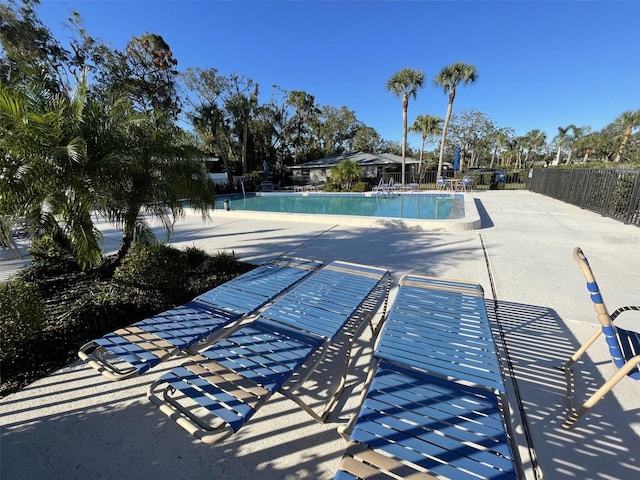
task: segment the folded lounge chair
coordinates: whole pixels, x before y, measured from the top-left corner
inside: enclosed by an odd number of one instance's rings
[[[344,386],[352,341],[359,329],[382,304],[386,307],[390,276],[387,271],[379,268],[336,261],[328,265],[281,297],[261,313],[258,319],[243,327],[201,352],[190,361],[164,375],[149,387],[148,398],[164,413],[205,443],[215,443],[231,435],[241,428],[274,393],[279,392],[293,400],[318,422],[324,422],[335,405]],[[348,333],[349,339],[344,368],[337,389],[329,398],[322,412],[317,413],[299,397],[287,383],[305,364],[309,365],[308,374],[312,373],[326,351],[343,329]],[[302,377],[295,382],[300,386],[306,378]]]
[[[111,380],[120,380],[144,373],[164,360],[203,342],[211,341],[233,323],[255,312],[320,267],[322,262],[290,257],[281,257],[256,268],[197,297],[188,303],[117,330],[82,346],[78,353],[80,358]]]
[[[569,405],[569,414],[563,425],[564,428],[571,428],[577,421],[584,414],[600,400],[621,380],[627,376],[635,380],[640,380],[640,333],[616,327],[613,322],[622,312],[633,310],[640,311],[640,306],[630,306],[622,307],[609,314],[586,256],[580,248],[576,247],[573,252],[573,257],[579,265],[586,280],[587,287],[601,326],[572,356],[563,366],[567,381],[567,397]],[[573,366],[587,350],[602,335],[604,335],[614,367],[614,375],[586,400],[579,409],[573,409],[572,402],[573,380]]]
[[[464,176],[461,180],[460,184],[459,185],[459,190],[465,192],[473,189],[474,181],[473,177],[469,176]]]
[[[360,410],[340,432],[348,441],[336,479],[477,479],[515,479],[522,475],[522,468],[509,434],[511,428],[506,413],[505,389],[484,303],[482,288],[478,285],[413,275],[403,277],[395,300],[374,349],[373,362],[364,391]]]
[[[385,182],[383,177],[381,177],[377,186],[372,187],[372,192],[378,192],[376,193],[386,192],[390,192],[393,188],[394,185],[393,178],[389,178],[388,182]]]

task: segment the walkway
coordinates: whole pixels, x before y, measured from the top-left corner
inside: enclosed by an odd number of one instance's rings
[[[557,368],[594,329],[596,320],[580,271],[570,255],[574,246],[581,246],[589,258],[610,309],[640,300],[640,229],[527,191],[473,192],[484,224],[480,230],[457,232],[430,232],[402,229],[368,229],[317,224],[251,220],[225,217],[220,211],[207,226],[196,215],[179,224],[173,242],[182,246],[198,245],[212,253],[233,250],[240,259],[258,264],[283,253],[328,261],[339,259],[390,268],[397,280],[403,273],[417,273],[462,279],[482,283],[488,300],[497,299],[498,314],[517,380],[518,392],[521,398],[540,469],[547,479],[626,479],[640,476],[640,459],[636,447],[640,430],[640,383],[626,379],[570,432],[562,430],[564,391],[563,375]],[[144,394],[149,383],[181,360],[171,362],[140,378],[112,384],[78,361],[0,402],[2,432],[0,476],[3,480],[112,478],[271,479],[332,479],[344,445],[336,430],[355,410],[371,347],[365,334],[356,348],[357,364],[350,372],[348,388],[337,411],[327,424],[316,424],[293,403],[277,395],[240,433],[219,445],[209,446],[196,441],[151,406]],[[578,397],[592,389],[611,372],[604,348],[597,348],[580,367]],[[105,249],[116,249],[119,233],[105,226]],[[522,426],[519,439],[525,459],[528,453]],[[310,386],[309,399],[314,396],[320,383]],[[640,321],[640,313],[628,314],[630,320]],[[7,262],[0,262],[0,272],[7,272]]]

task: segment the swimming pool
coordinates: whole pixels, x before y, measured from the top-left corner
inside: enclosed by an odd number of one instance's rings
[[[464,218],[464,208],[463,195],[437,194],[388,195],[384,194],[367,195],[363,194],[342,194],[318,193],[311,195],[306,195],[299,193],[286,194],[260,193],[245,197],[228,197],[230,210],[243,210],[269,212],[327,215],[346,215],[427,220]],[[218,198],[216,208],[224,208],[224,199]]]
[[[252,193],[244,197],[240,195],[221,195],[217,197],[215,214],[222,216],[264,219],[273,219],[373,227],[378,226],[417,227],[427,230],[470,230],[479,227],[479,216],[468,194],[432,193],[415,193],[383,194],[367,192],[363,193],[323,193],[319,192],[285,193]],[[224,208],[227,201],[229,209]]]

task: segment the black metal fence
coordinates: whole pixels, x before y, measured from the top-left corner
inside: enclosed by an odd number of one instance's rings
[[[625,223],[640,226],[640,170],[590,169],[569,169],[537,168],[532,170],[532,174],[528,182],[528,187],[531,191],[545,195],[615,219]]]
[[[527,189],[526,178],[528,171],[524,170],[498,170],[492,171],[485,169],[478,170],[470,170],[463,173],[450,170],[443,170],[442,175],[451,178],[460,178],[467,176],[473,178],[473,190],[480,190],[495,189],[504,190]],[[419,184],[421,188],[436,188],[437,171],[427,171],[423,173],[422,180]],[[396,184],[402,184],[401,172],[385,172],[382,178],[384,183],[388,183],[390,179]],[[416,178],[407,175],[408,183],[417,183]]]

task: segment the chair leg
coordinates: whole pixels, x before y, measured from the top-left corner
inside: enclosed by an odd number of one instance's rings
[[[561,368],[565,371],[573,366],[577,361],[596,340],[602,333],[602,329],[598,328],[594,333],[571,357]]]
[[[570,413],[563,424],[563,428],[568,429],[572,428],[579,418],[584,415],[587,411],[600,401],[619,381],[627,375],[640,364],[640,356],[637,356],[625,364],[621,369],[617,370],[613,376],[593,394],[589,397],[579,409]]]
[[[597,329],[592,335],[570,358],[568,361],[559,367],[565,374],[566,390],[566,408],[568,412],[576,412],[573,406],[574,384],[573,366],[602,333],[602,329]]]
[[[299,384],[298,386],[289,391],[283,388],[279,389],[279,393],[290,399],[297,404],[318,423],[325,423],[327,419],[332,412],[344,389],[350,363],[352,349],[356,336],[357,338],[365,327],[371,323],[371,316],[369,312],[361,311],[356,318],[350,321],[354,322],[353,329],[348,334],[344,363],[339,381],[335,390],[328,398],[322,411],[318,413],[295,393],[314,372],[317,366],[323,359],[330,344],[328,341],[324,347],[324,352],[320,355],[307,374],[298,380]]]
[[[357,411],[352,415],[346,424],[338,427],[337,431],[344,439],[348,441],[351,432],[357,421],[358,415],[364,401],[368,393],[369,387],[373,380],[373,378],[377,369],[378,361],[374,358],[371,363],[368,374],[363,386],[358,403],[359,407]]]

